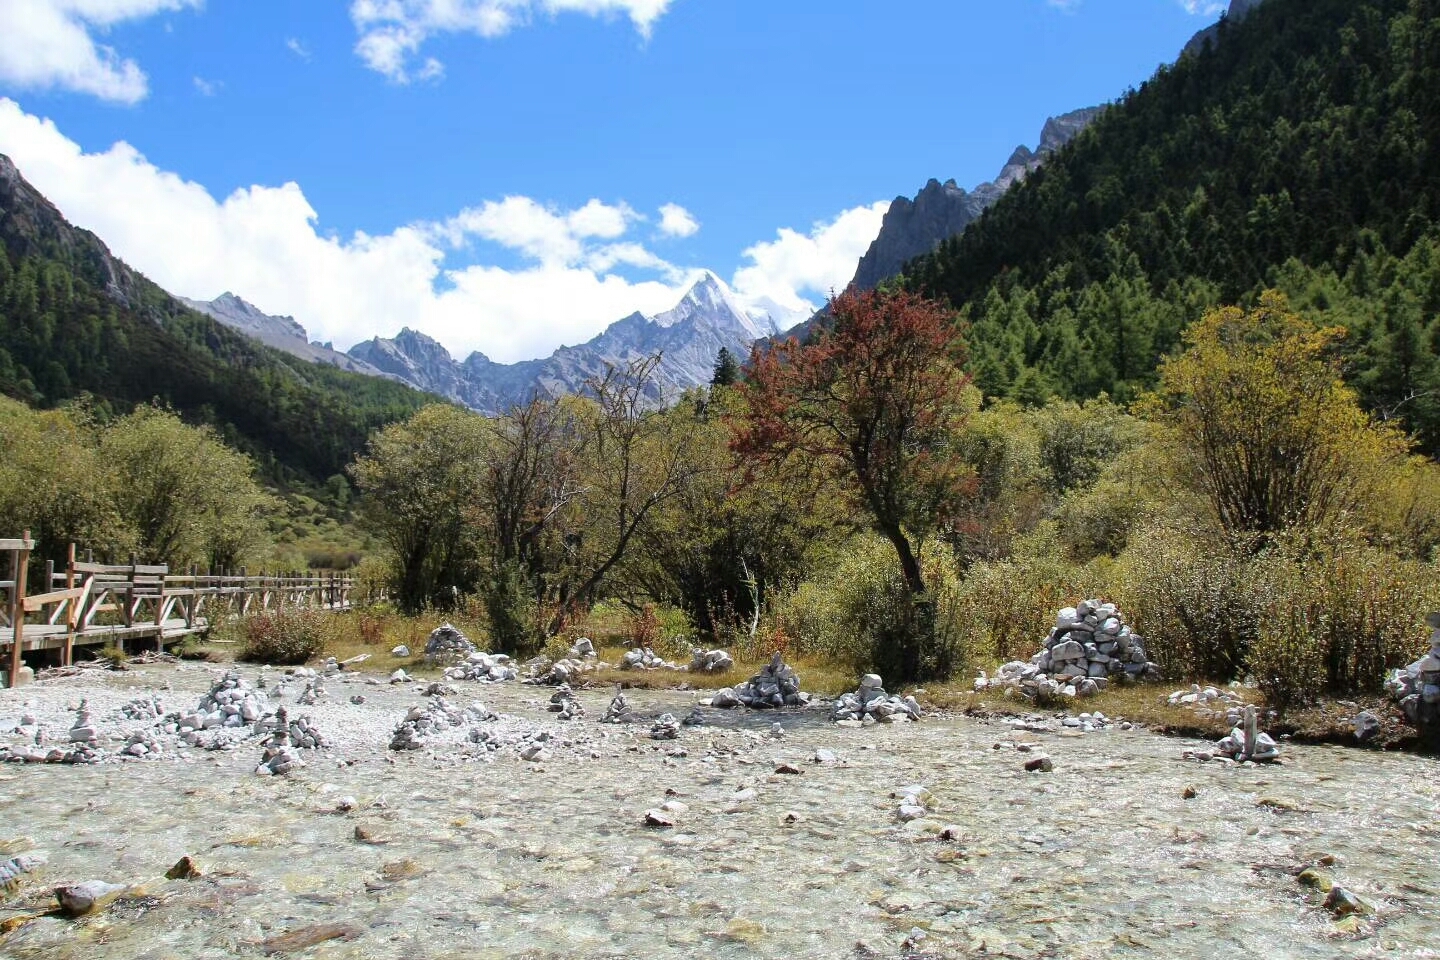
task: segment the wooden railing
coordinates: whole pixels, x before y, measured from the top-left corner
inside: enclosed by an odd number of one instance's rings
[[[344,610],[350,608],[356,583],[349,575],[288,573],[251,575],[246,571],[201,573],[194,566],[185,574],[171,574],[167,566],[132,563],[119,565],[77,561],[73,544],[63,571],[48,561],[42,582],[47,592],[28,595],[26,573],[34,544],[27,531],[20,540],[0,540],[0,553],[9,552],[12,579],[0,582],[7,600],[0,615],[0,649],[9,646],[8,681],[13,687],[21,671],[23,650],[59,650],[62,665],[71,664],[74,646],[113,643],[123,648],[127,640],[153,639],[160,650],[169,641],[207,630],[212,624],[257,613],[297,608]]]

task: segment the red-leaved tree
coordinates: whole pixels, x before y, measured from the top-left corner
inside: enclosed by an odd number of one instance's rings
[[[946,305],[902,290],[843,293],[831,300],[831,325],[804,346],[793,339],[752,353],[743,388],[747,409],[735,425],[732,447],[751,471],[791,457],[803,457],[834,472],[895,551],[903,579],[917,610],[916,630],[933,631],[933,604],[928,597],[921,548],[926,537],[944,525],[971,488],[972,474],[953,442],[967,415],[961,397],[968,379],[962,371],[963,351],[953,313]],[[913,680],[920,669],[918,648],[900,652],[896,667]]]

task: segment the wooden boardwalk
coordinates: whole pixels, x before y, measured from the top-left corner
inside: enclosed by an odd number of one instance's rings
[[[0,607],[0,663],[7,665],[8,685],[15,686],[26,651],[58,651],[59,663],[69,665],[77,646],[151,644],[160,651],[169,643],[206,630],[213,624],[257,613],[300,608],[340,611],[350,608],[354,581],[346,575],[266,575],[198,573],[172,574],[165,565],[109,565],[77,561],[73,544],[64,571],[47,562],[41,593],[28,593],[27,571],[34,544],[27,533],[20,539],[0,541],[0,554],[9,554],[11,578],[0,582],[5,601]]]

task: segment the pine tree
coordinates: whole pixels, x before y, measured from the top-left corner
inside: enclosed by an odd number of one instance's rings
[[[727,348],[722,347],[718,354],[714,368],[711,383],[712,387],[726,387],[734,385],[739,379],[740,375],[739,365],[734,356]]]

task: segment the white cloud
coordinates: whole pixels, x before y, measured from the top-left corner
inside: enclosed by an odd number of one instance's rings
[[[193,76],[193,84],[197,92],[204,97],[213,97],[224,84],[218,81],[210,81],[198,76]]]
[[[120,142],[102,153],[86,154],[49,121],[26,114],[15,102],[0,97],[0,151],[9,155],[27,178],[74,222],[96,232],[118,255],[175,294],[210,299],[229,289],[270,313],[295,315],[317,340],[332,340],[342,348],[376,335],[391,336],[406,324],[437,338],[459,358],[476,348],[503,362],[545,355],[561,344],[584,342],[614,321],[637,310],[650,314],[672,308],[684,291],[684,273],[623,235],[642,218],[627,206],[593,200],[575,210],[558,210],[524,197],[510,197],[463,211],[444,223],[409,224],[384,235],[338,238],[319,226],[319,216],[297,184],[247,187],[219,201],[202,186],[155,167],[131,146]],[[520,252],[528,262],[512,271],[488,265],[446,266],[446,256],[472,238],[483,238]],[[612,271],[622,265],[653,274],[633,281]]]
[[[758,305],[767,305],[782,325],[788,325],[812,314],[831,293],[842,291],[853,277],[858,261],[878,234],[888,202],[882,201],[844,211],[833,220],[815,224],[808,235],[788,228],[779,229],[775,240],[760,242],[745,250],[742,255],[750,262],[736,271],[731,285],[742,298]]]
[[[148,80],[137,62],[123,57],[112,48],[96,42],[95,35],[118,23],[201,5],[204,0],[3,0],[0,4],[0,81],[28,89],[60,88],[122,103],[137,103],[148,94]]]
[[[700,224],[690,212],[678,204],[671,203],[663,205],[660,209],[661,218],[659,228],[661,233],[671,237],[684,238],[692,236],[700,230]]]
[[[346,239],[325,228],[298,184],[246,187],[218,200],[202,186],[156,167],[126,142],[89,155],[48,121],[26,113],[12,100],[0,98],[0,149],[72,221],[95,232],[121,257],[175,294],[210,299],[229,289],[270,313],[294,315],[315,338],[344,348],[377,335],[392,336],[404,325],[436,337],[459,359],[476,349],[504,362],[546,355],[561,344],[583,343],[620,318],[637,311],[650,315],[672,308],[698,273],[670,264],[630,236],[647,219],[626,204],[593,199],[576,209],[562,209],[517,195],[479,204],[444,221],[414,223],[377,236],[358,232]],[[746,250],[732,284],[743,303],[770,312],[783,327],[806,318],[831,291],[843,288],[881,224],[885,202],[851,209],[803,234],[788,228]],[[477,239],[501,245],[525,258],[514,270],[486,264],[447,265],[447,259]]]
[[[286,38],[285,44],[286,48],[291,51],[294,55],[307,62],[312,59],[312,53],[302,41],[294,37]]]
[[[1047,5],[1065,12],[1072,12],[1080,6],[1082,0],[1045,0]]]
[[[626,204],[608,205],[595,198],[574,211],[560,211],[523,196],[509,196],[500,201],[487,201],[480,207],[467,209],[442,224],[436,225],[435,234],[458,248],[472,235],[517,250],[546,266],[569,266],[581,262],[587,255],[587,241],[594,239],[612,240],[623,236],[637,216]]]
[[[1213,17],[1225,12],[1229,5],[1225,0],[1178,0],[1181,7],[1189,14],[1199,16]]]
[[[446,33],[471,33],[490,39],[529,24],[537,13],[550,16],[571,12],[592,16],[625,15],[645,38],[673,0],[351,0],[350,15],[359,35],[355,51],[370,68],[399,83],[439,77],[444,66],[433,57],[426,59],[418,72],[411,70],[410,62],[430,36]]]

